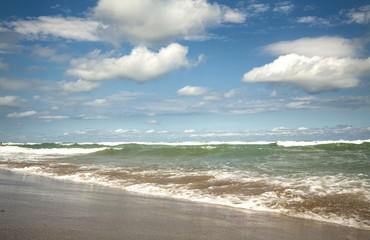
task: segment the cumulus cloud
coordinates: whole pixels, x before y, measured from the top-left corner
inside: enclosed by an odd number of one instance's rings
[[[0,95],[0,107],[4,107],[14,109],[18,109],[22,107],[22,100],[17,96],[9,96],[1,97]]]
[[[64,91],[72,93],[81,92],[91,92],[91,91],[100,87],[100,83],[95,81],[87,81],[80,79],[78,81],[74,82],[67,82],[63,81],[59,82],[59,85]]]
[[[247,82],[255,82],[278,83],[290,84],[301,88],[308,93],[316,93],[358,86],[360,82],[360,78],[366,76],[370,73],[370,58],[364,59],[356,58],[361,54],[363,47],[360,41],[352,40],[339,37],[324,36],[316,38],[303,38],[292,41],[284,41],[271,44],[264,47],[264,51],[273,55],[282,55],[274,61],[261,67],[257,67],[244,74],[242,81]]]
[[[283,41],[271,44],[264,47],[264,51],[271,54],[276,55],[283,55],[293,53],[310,57],[316,56],[337,57],[352,57],[357,56],[361,48],[362,47],[358,45],[352,40],[347,39],[339,37],[323,36],[324,37],[312,38],[302,38],[297,40],[291,41]]]
[[[29,117],[34,115],[38,112],[34,111],[25,111],[27,112],[16,113],[18,112],[11,113],[7,115],[7,118],[18,118]]]
[[[135,47],[130,54],[119,58],[106,58],[98,56],[94,58],[81,58],[72,60],[70,68],[67,72],[68,75],[79,77],[85,80],[125,79],[129,79],[141,82],[145,82],[159,77],[167,73],[167,72],[175,70],[181,67],[188,67],[192,66],[186,57],[188,52],[188,48],[179,44],[173,43],[159,50],[159,52],[154,52],[144,47]]]
[[[22,34],[28,38],[35,39],[47,39],[51,37],[54,38],[63,38],[75,40],[80,41],[99,41],[100,39],[96,34],[98,28],[105,28],[101,23],[82,18],[70,17],[65,18],[60,16],[41,16],[30,20],[19,20],[8,23],[8,26],[13,29],[17,33]]]
[[[194,86],[185,86],[177,91],[177,94],[181,96],[201,96],[206,94],[210,91],[208,89],[204,87]]]
[[[135,44],[141,44],[164,43],[176,39],[196,39],[203,38],[207,34],[206,29],[217,26],[225,22],[241,23],[246,19],[243,13],[215,3],[209,3],[205,0],[163,0],[159,1],[151,0],[100,0],[97,5],[93,10],[93,17],[105,23],[109,27],[101,28],[102,35],[114,41],[119,42],[123,38]]]
[[[317,93],[325,91],[333,90],[358,86],[359,82],[359,77],[369,73],[370,69],[370,58],[364,59],[343,58],[331,57],[323,57],[319,56],[311,57],[302,56],[295,54],[290,54],[288,55],[282,56],[271,63],[253,69],[244,75],[242,81],[245,82],[257,82],[280,83],[292,84],[303,89],[309,93]]]

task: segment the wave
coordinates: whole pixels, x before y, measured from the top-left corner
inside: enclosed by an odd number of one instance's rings
[[[43,147],[41,147],[37,145],[33,145],[11,146],[4,146],[0,147],[0,154],[23,154],[44,155],[59,155],[61,156],[66,155],[87,154],[104,150],[104,148],[79,148],[81,147],[75,148],[68,148],[64,147],[64,148],[59,145],[56,147],[51,147],[51,146],[56,145],[58,144],[43,144],[42,143]],[[36,146],[35,148],[29,146]],[[48,145],[49,148],[44,147]]]
[[[367,149],[370,147],[370,140],[362,140],[350,141],[341,140],[337,141],[313,141],[309,142],[301,141],[256,142],[155,142],[99,142],[95,143],[91,142],[77,143],[6,143],[0,147],[0,154],[27,154],[40,156],[53,156],[88,155],[98,157],[121,159],[136,158],[134,159],[143,158],[148,159],[161,158],[173,161],[191,158],[211,158],[215,159],[226,158],[241,158],[244,156],[260,156],[275,155],[280,153],[285,154],[284,149],[289,149],[299,151],[301,149],[305,150],[348,151]]]
[[[330,140],[324,141],[278,141],[275,143],[279,146],[288,147],[297,147],[308,146],[327,145],[346,144],[351,144],[359,145],[365,143],[370,143],[370,139],[366,139],[368,140],[340,140],[334,141]]]
[[[246,209],[277,212],[290,215],[337,223],[348,226],[370,229],[370,212],[368,207],[370,203],[370,167],[368,163],[370,156],[370,140],[341,141],[317,141],[305,142],[301,141],[255,142],[178,142],[174,143],[160,142],[156,143],[146,142],[25,143],[6,143],[0,147],[0,169],[4,169],[60,179],[118,188],[138,193],[185,199]]]
[[[339,174],[322,177],[317,176],[305,177],[291,177],[260,175],[245,171],[237,171],[225,169],[210,169],[191,171],[182,168],[164,169],[125,167],[116,167],[104,165],[90,165],[60,162],[54,160],[37,162],[21,161],[10,161],[0,162],[0,167],[14,171],[77,182],[101,185],[108,187],[117,188],[136,193],[154,195],[227,206],[242,209],[275,212],[293,216],[307,218],[336,223],[348,226],[370,230],[370,213],[368,208],[370,199],[368,190],[370,186],[366,179],[359,176],[350,177]]]
[[[140,145],[167,146],[206,146],[229,145],[276,145],[284,147],[316,146],[317,145],[342,144],[355,144],[357,145],[365,143],[370,143],[370,139],[365,140],[336,140],[314,141],[208,141],[200,142],[196,141],[174,142],[112,142],[91,142],[71,143],[67,142],[37,143],[3,143],[4,146],[19,146],[31,148],[66,148],[64,147],[73,148],[86,148],[109,147],[113,147],[132,144]]]

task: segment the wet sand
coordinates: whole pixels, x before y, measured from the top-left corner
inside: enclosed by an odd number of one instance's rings
[[[125,191],[89,185],[56,180],[40,177],[13,173],[9,171],[0,170],[0,239],[124,239],[156,239],[160,240],[171,239],[233,239],[274,240],[278,239],[291,240],[341,239],[352,240],[370,239],[370,231],[355,229],[337,225],[267,213],[248,211],[240,211],[228,208],[171,199],[132,194]]]

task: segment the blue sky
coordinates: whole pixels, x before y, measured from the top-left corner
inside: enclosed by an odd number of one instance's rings
[[[88,0],[80,1],[62,0],[58,1],[48,0],[31,1],[21,0],[5,0],[0,4],[0,142],[84,141],[204,141],[307,140],[370,139],[370,57],[370,5],[365,1],[356,0],[352,1],[271,1],[253,0],[241,1],[171,0]]]

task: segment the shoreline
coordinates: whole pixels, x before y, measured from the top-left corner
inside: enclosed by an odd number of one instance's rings
[[[5,170],[0,170],[0,235],[6,237],[3,239],[268,239],[284,239],[288,240],[299,239],[349,239],[367,239],[369,231],[306,219],[297,218],[271,213],[235,210],[230,208],[175,199],[164,198],[130,193],[121,190],[98,186],[63,181],[31,175],[25,175]]]

